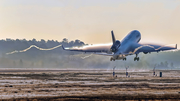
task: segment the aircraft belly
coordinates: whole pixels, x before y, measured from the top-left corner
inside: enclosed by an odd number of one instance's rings
[[[120,60],[126,58],[126,56],[124,55],[114,55],[112,58],[116,60]]]

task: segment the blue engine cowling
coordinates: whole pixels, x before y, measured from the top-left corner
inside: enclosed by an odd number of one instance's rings
[[[110,50],[112,51],[110,52],[116,52],[120,46],[121,44],[119,40],[116,40],[114,44],[112,46]]]

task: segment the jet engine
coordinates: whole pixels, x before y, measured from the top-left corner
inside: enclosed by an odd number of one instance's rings
[[[121,44],[119,40],[116,40],[114,44],[112,46],[110,50],[112,51],[110,52],[116,52],[120,46]]]

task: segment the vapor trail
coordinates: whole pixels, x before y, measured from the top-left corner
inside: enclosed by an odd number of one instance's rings
[[[56,46],[51,48],[46,48],[48,49],[41,48],[35,45],[31,45],[31,46],[23,50],[18,51],[16,50],[5,54],[7,55],[14,54],[14,53],[18,53],[25,52],[29,50],[33,47],[34,47],[39,50],[47,50],[45,51],[50,50],[52,50],[57,48],[61,46],[61,45]]]
[[[90,55],[83,57],[81,57],[81,59],[85,59],[93,55],[94,54],[90,54]]]

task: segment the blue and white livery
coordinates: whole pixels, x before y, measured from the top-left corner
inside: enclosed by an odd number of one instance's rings
[[[99,45],[85,46],[81,47],[65,48],[63,46],[61,47],[65,50],[72,51],[87,52],[91,52],[95,54],[109,56],[111,56],[110,61],[121,60],[126,60],[126,56],[130,55],[134,55],[135,53],[136,57],[135,56],[134,61],[139,61],[139,59],[138,54],[142,52],[145,54],[153,52],[157,52],[161,51],[177,49],[177,44],[173,47],[165,45],[166,46],[161,45],[149,44],[140,44],[139,42],[141,39],[141,35],[139,31],[135,30],[132,30],[121,42],[118,40],[116,40],[114,35],[113,31],[111,31],[113,44],[106,45],[108,44],[103,45]]]

